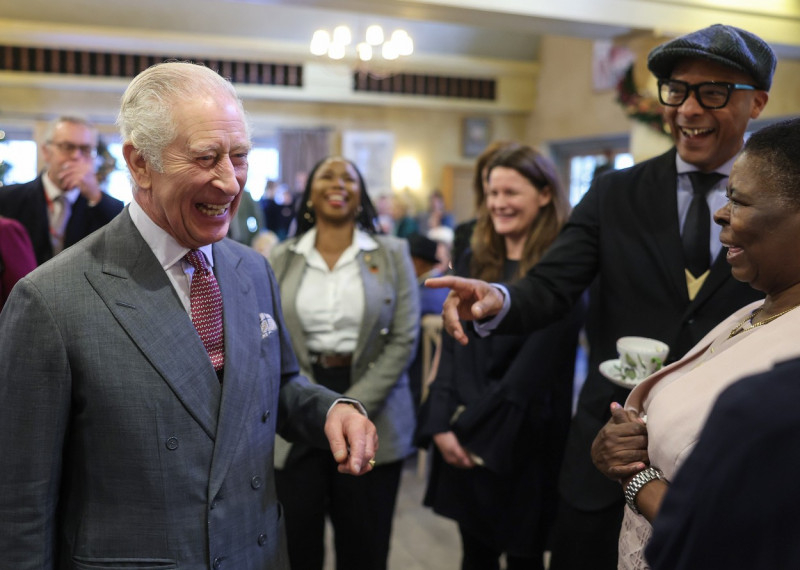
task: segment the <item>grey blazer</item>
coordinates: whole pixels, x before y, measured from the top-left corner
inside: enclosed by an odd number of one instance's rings
[[[416,412],[410,391],[407,370],[415,352],[419,330],[419,304],[416,278],[406,240],[377,235],[372,236],[380,246],[374,251],[361,251],[358,256],[365,297],[364,317],[354,353],[351,373],[352,383],[345,395],[359,400],[376,426],[379,438],[379,448],[375,457],[378,464],[399,460],[409,455],[414,449],[412,444]],[[298,238],[293,238],[276,246],[270,258],[280,285],[282,306],[286,322],[302,373],[313,381],[312,367],[296,305],[296,297],[306,266],[305,257],[292,249]],[[276,467],[283,467],[291,445],[279,439],[276,448]]]
[[[266,260],[256,252],[226,239],[214,245],[215,271],[223,297],[226,363],[221,386],[197,333],[163,269],[134,226],[126,210],[105,227],[20,280],[0,316],[0,550],[4,568],[25,569],[204,569],[222,567],[240,569],[288,569],[282,515],[273,484],[273,451],[276,431],[315,446],[328,447],[323,431],[327,411],[337,396],[301,377],[281,315],[276,280]]]

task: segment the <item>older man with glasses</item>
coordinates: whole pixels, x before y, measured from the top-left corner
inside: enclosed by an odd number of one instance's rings
[[[8,186],[0,190],[0,214],[18,220],[27,230],[33,243],[37,264],[42,264],[64,249],[80,240],[107,223],[123,209],[123,203],[100,190],[96,174],[96,164],[98,133],[94,126],[83,118],[62,116],[51,123],[44,143],[41,148],[46,167],[44,172],[31,182]]]
[[[586,330],[591,349],[589,370],[572,423],[558,486],[561,497],[552,546],[551,570],[578,569],[601,570],[617,568],[617,543],[625,502],[619,484],[603,477],[593,466],[589,452],[594,437],[609,418],[611,402],[624,402],[629,391],[602,377],[598,365],[617,356],[616,339],[629,335],[655,338],[670,345],[670,360],[677,360],[721,320],[760,294],[732,278],[719,237],[719,227],[711,224],[711,213],[726,203],[725,187],[735,158],[741,149],[749,121],[758,117],[767,102],[776,60],[773,50],[757,36],[732,26],[714,25],[659,45],[648,56],[648,67],[659,81],[659,95],[675,146],[666,153],[625,170],[607,173],[597,178],[546,255],[523,279],[503,292],[501,288],[480,281],[446,277],[428,281],[432,285],[452,288],[444,309],[445,326],[460,342],[467,342],[459,319],[487,319],[478,328],[506,333],[538,329],[565,315],[591,284]]]

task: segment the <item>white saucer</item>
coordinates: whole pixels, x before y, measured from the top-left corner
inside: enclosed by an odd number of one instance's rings
[[[613,383],[624,388],[632,389],[640,383],[644,379],[630,379],[625,377],[620,374],[620,368],[619,359],[611,359],[603,362],[599,365],[599,369],[602,374]]]

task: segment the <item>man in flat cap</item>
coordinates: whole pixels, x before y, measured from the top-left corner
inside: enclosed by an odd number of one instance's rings
[[[620,483],[604,478],[592,465],[590,450],[595,435],[610,417],[611,402],[624,402],[629,392],[604,378],[598,370],[601,362],[617,357],[616,339],[632,334],[657,339],[670,345],[669,361],[678,359],[729,313],[761,295],[731,277],[711,214],[726,203],[725,188],[733,161],[741,148],[749,120],[757,118],[766,104],[776,61],[773,51],[763,40],[739,28],[717,24],[668,42],[652,50],[647,65],[659,80],[659,95],[675,146],[664,154],[624,170],[611,172],[597,178],[544,258],[518,283],[507,288],[475,280],[447,277],[427,281],[430,286],[452,288],[444,308],[445,328],[460,342],[467,343],[460,320],[482,319],[478,331],[518,332],[538,329],[565,315],[591,284],[590,301],[586,330],[590,346],[589,370],[571,427],[560,478],[561,498],[552,547],[551,570],[577,569],[608,570],[617,568],[617,542],[625,504]]]

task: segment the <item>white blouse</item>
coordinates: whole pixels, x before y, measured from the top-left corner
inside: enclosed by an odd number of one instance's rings
[[[360,252],[377,249],[378,245],[366,232],[356,229],[351,244],[341,255],[332,270],[315,247],[317,231],[313,228],[301,237],[293,248],[295,252],[305,256],[306,266],[296,298],[297,311],[309,351],[320,352],[353,353],[356,347],[364,313],[365,297],[358,256]]]

